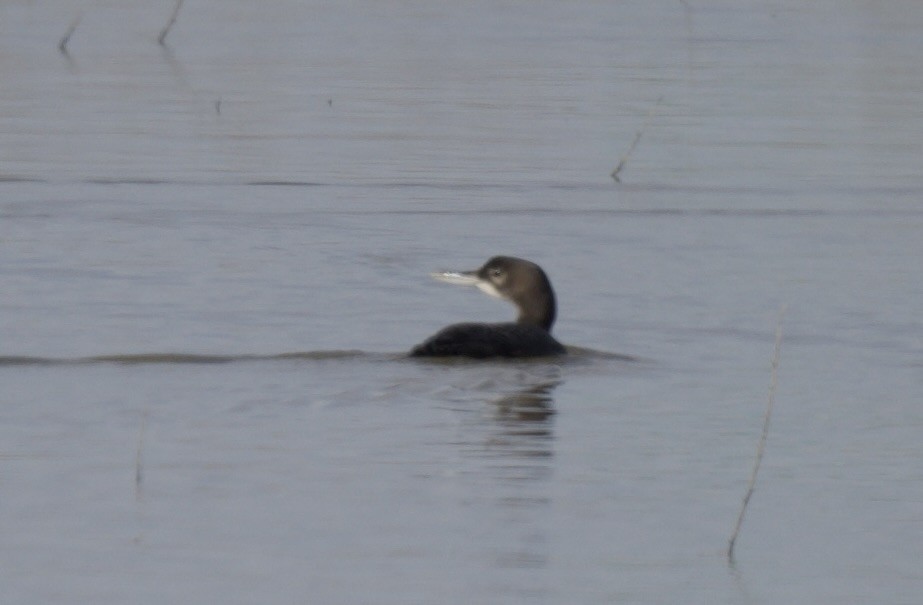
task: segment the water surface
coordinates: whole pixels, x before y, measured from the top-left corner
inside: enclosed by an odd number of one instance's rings
[[[6,598],[17,603],[309,602],[328,603],[915,603],[923,587],[923,440],[923,270],[922,164],[923,12],[915,2],[779,2],[377,3],[185,3],[164,49],[155,42],[170,6],[11,2],[0,7],[0,528],[0,578]],[[508,321],[514,310],[475,292],[432,282],[430,270],[473,268],[499,253],[528,257],[544,266],[559,293],[555,336],[574,350],[566,359],[459,363],[405,359],[409,348],[453,320]],[[730,569],[723,555],[749,476],[765,407],[774,334],[781,306],[787,305],[775,410],[761,474]],[[641,129],[641,137],[615,183],[609,175]],[[82,16],[63,56],[56,45],[78,11]]]

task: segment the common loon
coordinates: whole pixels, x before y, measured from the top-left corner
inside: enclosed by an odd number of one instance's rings
[[[440,272],[431,274],[436,279],[449,283],[475,286],[489,295],[512,302],[518,308],[519,314],[515,323],[461,323],[448,326],[412,349],[410,356],[427,357],[461,356],[477,358],[498,357],[534,357],[566,354],[566,350],[550,333],[556,314],[555,295],[549,280],[543,270],[536,264],[523,259],[505,256],[494,256],[477,270],[464,272]]]

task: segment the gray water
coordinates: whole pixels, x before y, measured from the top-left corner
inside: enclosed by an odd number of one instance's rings
[[[155,40],[173,4],[11,0],[0,4],[0,582],[8,603],[917,603],[923,588],[923,43],[923,6],[916,2],[432,2],[428,3],[188,2],[162,48]],[[422,362],[402,357],[410,347],[453,320],[508,321],[514,309],[476,293],[428,280],[432,269],[471,269],[500,252],[542,263],[559,293],[555,335],[573,349],[566,359],[525,362]],[[772,423],[758,482],[729,568],[724,553],[749,478],[766,408],[774,334],[784,305],[783,339]],[[639,131],[642,135],[615,182],[609,175]],[[57,43],[78,13],[82,17],[63,55]]]

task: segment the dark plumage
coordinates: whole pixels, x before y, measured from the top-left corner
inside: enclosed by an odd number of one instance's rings
[[[534,357],[566,354],[566,349],[549,334],[556,316],[555,296],[549,280],[542,269],[536,264],[526,260],[512,257],[498,256],[490,259],[479,270],[466,272],[444,272],[433,274],[435,278],[452,283],[476,286],[490,295],[510,301],[517,306],[519,313],[516,323],[463,323],[450,325],[411,350],[411,356],[461,356],[478,358],[497,357]]]

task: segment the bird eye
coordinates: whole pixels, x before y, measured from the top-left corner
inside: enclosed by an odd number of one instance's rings
[[[503,270],[499,268],[494,268],[490,270],[490,276],[493,278],[499,279],[502,275],[503,274]]]

